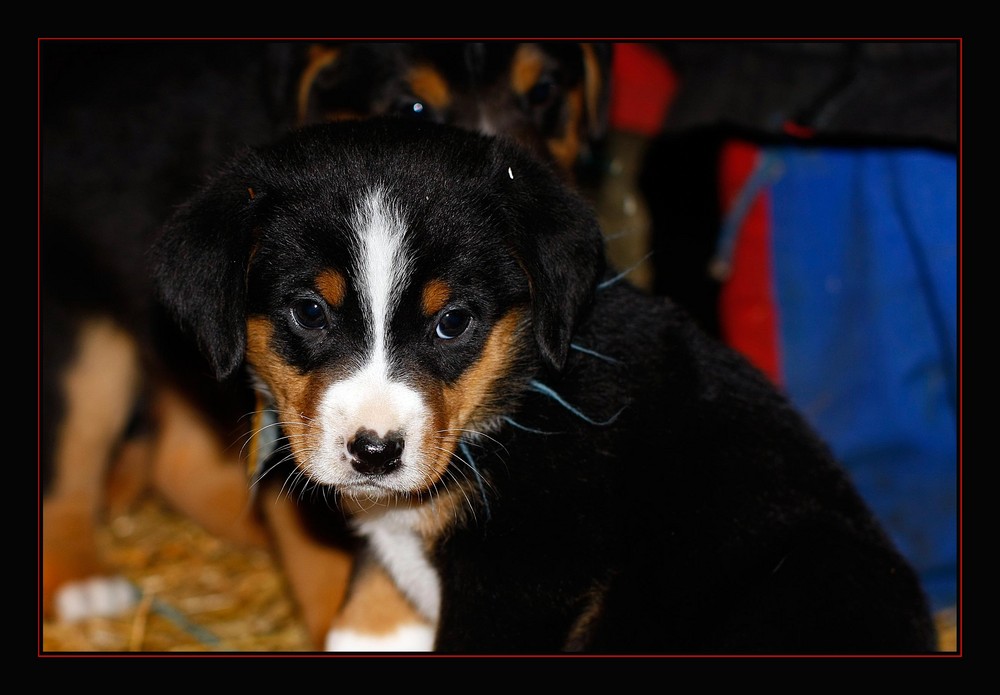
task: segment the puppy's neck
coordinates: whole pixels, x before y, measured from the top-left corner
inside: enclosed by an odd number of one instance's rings
[[[460,523],[470,511],[465,505],[466,495],[459,490],[451,489],[419,502],[411,500],[388,505],[353,510],[352,521],[357,532],[367,540],[371,553],[392,577],[398,587],[422,615],[436,624],[439,615],[441,590],[439,575],[431,560],[432,551],[439,538]]]

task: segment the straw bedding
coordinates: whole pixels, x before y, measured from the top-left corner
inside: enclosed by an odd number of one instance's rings
[[[210,535],[193,522],[177,514],[154,496],[140,501],[133,509],[110,520],[100,531],[99,545],[110,565],[117,568],[137,589],[140,598],[132,611],[118,618],[94,618],[71,624],[44,622],[42,634],[42,651],[161,652],[303,651],[311,648],[284,581],[271,556],[265,549],[237,545]]]

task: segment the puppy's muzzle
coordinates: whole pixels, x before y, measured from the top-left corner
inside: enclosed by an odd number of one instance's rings
[[[404,446],[404,437],[399,431],[390,431],[383,438],[371,430],[361,428],[347,444],[347,448],[351,455],[351,465],[357,471],[366,475],[383,475],[391,472],[401,464],[401,458]]]

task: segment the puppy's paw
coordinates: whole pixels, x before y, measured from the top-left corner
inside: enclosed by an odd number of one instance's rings
[[[137,592],[127,580],[121,577],[108,577],[102,576],[66,583],[57,590],[54,599],[56,616],[59,621],[70,622],[92,617],[110,617],[122,614],[134,606],[137,600]]]
[[[433,651],[435,634],[434,628],[428,624],[416,623],[407,623],[398,626],[390,632],[382,633],[366,633],[351,629],[335,628],[328,632],[325,642],[325,650],[332,652],[412,652]]]

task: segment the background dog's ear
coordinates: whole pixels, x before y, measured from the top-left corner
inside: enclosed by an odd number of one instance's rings
[[[529,277],[533,330],[541,355],[549,366],[559,370],[564,366],[572,336],[578,321],[593,301],[597,283],[605,269],[604,242],[597,219],[590,206],[553,173],[522,164],[518,175],[515,165],[511,170],[516,191],[508,203],[508,211],[513,213],[512,240],[515,255]]]
[[[193,335],[217,377],[222,379],[232,374],[242,363],[246,344],[246,274],[250,256],[252,223],[251,214],[253,191],[246,184],[234,185],[231,178],[222,176],[177,210],[168,221],[151,251],[154,279],[161,301],[185,331]]]
[[[326,120],[332,120],[329,114],[325,114],[319,102],[322,93],[335,78],[342,53],[350,48],[333,43],[315,43],[297,48],[301,55],[295,94],[296,114],[296,125],[301,126]]]
[[[607,134],[609,115],[613,48],[610,42],[581,43],[584,67],[584,87],[588,140],[593,141],[601,139]]]

